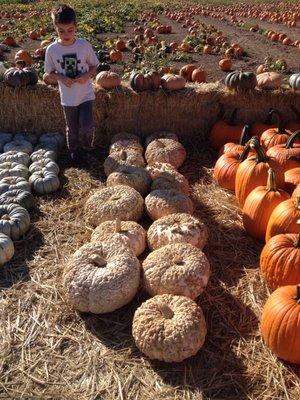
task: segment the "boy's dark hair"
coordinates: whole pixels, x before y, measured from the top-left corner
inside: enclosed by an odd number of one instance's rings
[[[51,16],[54,24],[56,25],[58,23],[64,24],[68,24],[73,22],[76,23],[76,14],[73,8],[66,4],[59,4],[59,5],[53,8],[51,12]]]

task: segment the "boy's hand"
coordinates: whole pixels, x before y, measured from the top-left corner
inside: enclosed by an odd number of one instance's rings
[[[85,84],[90,78],[89,72],[88,72],[81,74],[74,79],[75,82],[81,84]]]
[[[63,84],[68,87],[71,87],[75,82],[75,80],[67,77],[63,75],[59,75],[58,80]]]

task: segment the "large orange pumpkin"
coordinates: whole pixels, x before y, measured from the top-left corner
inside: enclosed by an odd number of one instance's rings
[[[267,346],[280,358],[289,362],[299,364],[300,362],[300,329],[299,325],[300,317],[300,285],[290,285],[281,287],[271,294],[264,307],[261,319],[261,330],[262,336]]]
[[[292,133],[291,131],[285,129],[284,126],[283,120],[280,114],[277,112],[279,119],[278,127],[274,128],[270,128],[263,132],[260,139],[260,143],[264,149],[265,150],[267,150],[272,147],[278,144],[285,144],[289,138]]]
[[[246,144],[250,139],[250,127],[249,125],[245,125],[241,134],[240,138],[239,143],[235,143],[231,142],[224,144],[221,148],[219,152],[219,156],[220,156],[225,153],[232,152],[237,152],[241,154],[242,154]],[[254,153],[252,149],[252,156],[253,154]]]
[[[300,129],[290,136],[286,144],[279,144],[272,147],[267,151],[267,156],[271,157],[276,158],[282,167],[284,173],[290,169],[296,168],[300,166],[300,145],[299,141],[300,135]],[[298,141],[298,143],[294,142]]]
[[[258,139],[255,137],[250,140],[250,147],[256,151],[256,155],[245,159],[241,162],[236,173],[235,192],[237,199],[241,207],[243,207],[246,199],[250,192],[258,186],[263,186],[267,180],[269,168],[272,168],[275,172],[277,184],[279,188],[284,188],[284,174],[279,164],[276,160],[266,156],[265,152],[259,144]]]
[[[245,201],[242,212],[242,218],[244,227],[247,233],[253,237],[261,240],[265,240],[267,225],[272,212],[277,205],[281,203],[281,202],[290,198],[289,194],[282,190],[277,189],[274,171],[269,168],[268,173],[267,186],[259,186],[249,193]]]
[[[290,193],[292,193],[300,183],[300,167],[296,167],[286,171],[284,174],[285,182],[285,190]]]
[[[263,277],[269,287],[274,290],[281,286],[298,284],[300,281],[300,233],[296,234],[280,234],[273,237],[265,244],[260,257],[260,270]],[[300,225],[299,230],[300,232]]]
[[[210,135],[210,141],[211,145],[215,150],[219,151],[222,146],[227,143],[231,142],[238,143],[241,134],[244,126],[241,124],[236,124],[235,121],[238,110],[239,109],[235,108],[230,116],[229,121],[223,120],[217,121],[213,126]]]
[[[267,226],[266,237],[266,242],[276,235],[284,233],[299,233],[299,227],[296,222],[300,219],[300,196],[295,198],[291,198],[280,203],[273,211],[271,215]]]
[[[263,132],[269,129],[278,127],[277,126],[277,125],[272,123],[272,121],[274,118],[274,116],[278,116],[278,111],[272,108],[270,108],[268,112],[267,116],[264,122],[255,122],[251,127],[251,135],[254,136],[258,136],[258,138],[260,138]]]
[[[235,185],[236,173],[239,165],[241,161],[241,153],[235,151],[222,154],[217,161],[214,168],[213,175],[213,179],[222,187],[229,190],[234,191]]]

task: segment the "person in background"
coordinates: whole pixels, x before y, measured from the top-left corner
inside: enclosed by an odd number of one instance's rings
[[[76,38],[76,31],[77,23],[75,10],[66,4],[62,4],[55,7],[51,12],[52,19],[58,38],[52,44],[47,47],[45,57],[45,68],[44,81],[47,83],[51,82],[59,84],[60,97],[66,124],[66,138],[72,164],[77,165],[81,160],[82,150],[79,143],[79,129],[82,129],[88,149],[94,149],[95,129],[93,118],[93,102],[95,97],[92,80],[96,75],[97,71],[98,59],[90,43],[85,38]]]

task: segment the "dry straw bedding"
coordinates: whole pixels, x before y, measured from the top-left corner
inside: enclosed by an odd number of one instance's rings
[[[277,360],[263,344],[259,332],[259,319],[262,306],[268,293],[259,276],[257,265],[261,245],[246,235],[242,228],[240,214],[232,195],[222,190],[211,181],[211,169],[214,157],[203,143],[186,144],[188,158],[181,171],[190,181],[196,213],[210,228],[210,236],[205,251],[211,263],[213,274],[208,287],[198,300],[204,312],[208,329],[205,345],[196,356],[179,364],[167,364],[149,361],[135,347],[131,334],[131,327],[134,310],[147,296],[142,292],[127,306],[111,314],[103,315],[80,315],[71,310],[65,302],[61,282],[64,263],[70,254],[89,240],[91,233],[83,220],[83,206],[91,190],[103,184],[105,178],[102,167],[103,161],[93,163],[90,171],[69,168],[61,162],[63,189],[54,195],[39,198],[37,208],[32,215],[32,226],[24,241],[20,241],[16,246],[16,255],[11,263],[0,270],[1,293],[0,310],[0,399],[140,399],[144,400],[163,399],[193,400],[204,399],[241,400],[250,399],[295,400],[300,398],[299,370]],[[149,225],[149,220],[143,219],[144,228]]]

